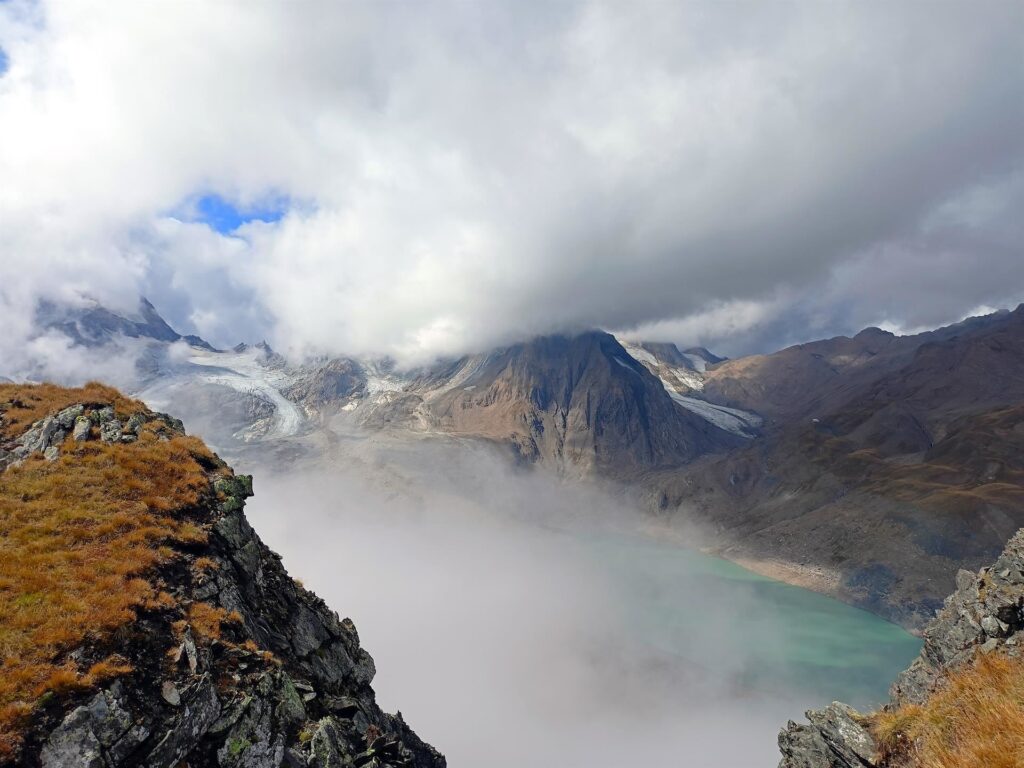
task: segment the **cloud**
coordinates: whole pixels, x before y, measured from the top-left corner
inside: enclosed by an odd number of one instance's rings
[[[764,598],[750,585],[708,579],[699,566],[661,571],[645,565],[670,547],[639,543],[634,550],[614,542],[631,540],[616,527],[631,514],[622,501],[585,487],[569,487],[541,474],[511,472],[504,458],[464,446],[429,443],[377,443],[365,437],[344,445],[344,459],[317,470],[275,474],[255,467],[257,495],[246,505],[248,518],[293,574],[356,623],[364,647],[374,656],[379,671],[374,686],[383,707],[398,709],[419,734],[445,752],[452,765],[503,768],[563,766],[677,765],[681,754],[693,768],[776,765],[775,736],[785,721],[828,694],[798,682],[799,674],[759,666],[785,641],[785,619],[758,620]],[[759,692],[749,681],[764,673],[782,676]],[[833,669],[831,695],[848,694]],[[671,562],[686,561],[680,549]]]
[[[536,333],[593,326],[627,328],[674,320],[695,341],[711,337],[735,351],[778,343],[814,331],[837,332],[878,321],[913,326],[955,318],[975,306],[1017,300],[1020,224],[1007,211],[1020,210],[1024,105],[1018,34],[1024,12],[1018,3],[902,5],[843,3],[774,6],[579,0],[567,3],[320,4],[299,15],[288,5],[219,3],[198,14],[185,4],[10,2],[0,5],[0,47],[8,58],[0,83],[0,316],[6,323],[40,297],[91,296],[128,305],[143,290],[182,332],[200,332],[221,346],[265,336],[291,352],[389,352],[410,361],[486,347]],[[289,210],[213,228],[173,213],[202,198],[244,214],[286,200]],[[766,311],[756,322],[721,323],[722,307]]]

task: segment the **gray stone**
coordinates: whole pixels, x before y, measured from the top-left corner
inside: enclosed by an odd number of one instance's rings
[[[89,439],[92,424],[88,417],[80,414],[75,420],[72,435],[73,441],[77,443],[83,442]]]
[[[58,441],[57,437],[60,432],[60,427],[56,419],[52,417],[46,417],[33,425],[28,431],[16,441],[20,449],[15,451],[21,459],[34,452],[43,452],[51,445]],[[59,439],[63,439],[62,432]]]
[[[279,700],[275,712],[275,716],[279,722],[286,726],[303,722],[306,718],[306,711],[302,700],[295,685],[287,674],[282,673],[278,695]]]
[[[128,420],[125,426],[124,431],[133,435],[137,435],[142,426],[146,423],[147,419],[142,413],[134,413]]]
[[[220,713],[220,703],[213,685],[205,676],[194,688],[187,697],[182,697],[183,704],[180,708],[180,713],[170,725],[146,758],[147,765],[153,768],[173,766],[190,752],[217,719]]]
[[[317,615],[306,605],[300,603],[292,618],[292,644],[295,651],[299,656],[307,656],[332,638]]]
[[[176,707],[180,705],[181,701],[181,697],[176,685],[173,681],[164,681],[161,687],[161,694],[163,699],[168,703]]]
[[[852,708],[838,702],[834,702],[823,710],[807,712],[809,726],[792,723],[779,735],[779,746],[783,756],[779,768],[863,768],[874,766],[875,744],[866,728],[858,722],[859,715]]]
[[[186,626],[183,634],[183,638],[181,643],[176,650],[172,658],[175,663],[186,663],[192,675],[196,673],[199,662],[199,658],[196,646],[192,634],[191,627]]]
[[[101,746],[91,727],[92,723],[91,717],[86,707],[79,707],[67,716],[61,724],[50,735],[42,749],[40,757],[42,768],[103,768],[103,762]]]
[[[340,768],[352,765],[349,751],[345,746],[345,741],[338,723],[333,717],[327,717],[317,723],[310,743],[311,749],[308,764],[311,768]]]
[[[68,431],[75,424],[77,420],[84,412],[84,406],[80,404],[76,404],[64,409],[57,414],[55,418],[61,428]]]
[[[1001,635],[1006,631],[1007,625],[1001,622],[993,616],[986,616],[981,619],[980,625],[987,635],[991,637],[997,637]]]
[[[107,690],[101,691],[87,704],[72,711],[50,735],[40,755],[41,763],[45,768],[56,768],[86,766],[103,766],[103,752],[111,764],[117,765],[149,736],[150,730],[143,722],[136,722],[128,710],[122,696],[121,683],[116,683]]]
[[[101,422],[100,429],[101,441],[108,443],[114,443],[120,441],[122,434],[122,424],[116,419],[112,418]]]

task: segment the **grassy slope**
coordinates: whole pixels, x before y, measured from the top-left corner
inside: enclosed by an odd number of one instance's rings
[[[973,664],[951,675],[939,689],[922,705],[907,705],[873,715],[873,731],[883,751],[883,765],[892,768],[1017,768],[1024,765],[1024,659],[1000,653],[978,656]]]
[[[157,567],[176,558],[176,547],[201,545],[207,535],[200,519],[182,514],[196,506],[211,489],[211,472],[228,472],[200,440],[168,430],[162,421],[149,421],[135,443],[108,445],[96,439],[76,444],[67,438],[57,461],[51,463],[36,455],[0,474],[0,761],[16,753],[21,730],[42,698],[86,688],[129,670],[123,659],[113,655],[82,669],[67,653],[87,643],[95,648],[135,619],[137,610],[168,608],[175,600],[146,577]],[[67,389],[50,385],[28,386],[0,385],[0,433],[5,441],[24,433],[33,422],[72,404],[113,405],[120,420],[146,407],[102,385],[90,384],[83,388]]]

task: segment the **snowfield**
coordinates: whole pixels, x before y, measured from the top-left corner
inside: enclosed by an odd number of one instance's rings
[[[692,391],[701,391],[704,386],[703,375],[707,368],[707,362],[696,354],[680,353],[693,364],[695,370],[675,367],[659,359],[653,354],[639,345],[617,339],[632,358],[643,365],[660,380],[666,391],[676,404],[708,421],[720,429],[745,438],[752,438],[763,423],[762,418],[754,413],[715,404],[681,393],[677,387],[681,385]],[[623,361],[615,356],[616,363],[633,370]]]
[[[761,417],[749,412],[718,405],[702,400],[680,394],[663,381],[667,392],[674,401],[682,407],[704,418],[721,429],[745,438],[752,438],[756,429],[763,423]]]
[[[185,384],[208,384],[225,386],[246,395],[255,395],[273,403],[274,410],[270,426],[265,435],[268,439],[298,435],[306,419],[299,407],[285,397],[280,390],[292,382],[284,371],[268,367],[261,362],[262,352],[255,348],[240,352],[216,352],[190,347],[188,355],[184,362],[176,364],[153,384],[138,394],[147,402],[159,403],[168,401],[167,395],[172,389]]]

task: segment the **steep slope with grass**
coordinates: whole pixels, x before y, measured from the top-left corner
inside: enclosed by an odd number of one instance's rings
[[[779,768],[1019,768],[1024,764],[1024,542],[1023,529],[1014,536],[994,564],[975,573],[963,570],[957,576],[957,588],[925,631],[925,645],[920,655],[892,686],[890,703],[874,714],[861,714],[838,702],[823,710],[807,712],[809,724],[789,723],[778,739],[783,758]]]
[[[380,711],[371,686],[374,662],[360,646],[354,626],[292,580],[247,523],[242,510],[252,479],[236,475],[198,440],[185,435],[180,423],[98,384],[78,388],[0,385],[0,764],[35,766],[254,766],[309,765],[444,766],[444,758],[414,735],[401,718]]]

